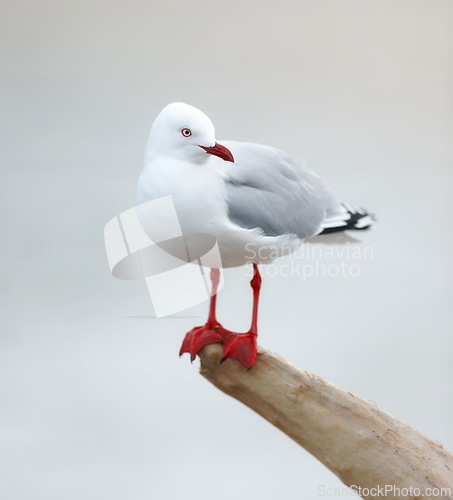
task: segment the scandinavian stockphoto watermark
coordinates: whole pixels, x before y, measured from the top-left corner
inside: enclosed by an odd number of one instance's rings
[[[171,196],[166,196],[134,207],[122,213],[108,222],[104,230],[105,244],[110,270],[113,276],[120,279],[133,280],[144,279],[150,295],[156,316],[161,317],[177,313],[208,300],[211,295],[210,268],[222,268],[221,254],[216,240],[210,235],[185,231],[178,216]],[[268,261],[261,269],[262,275],[268,277],[297,277],[303,279],[317,278],[356,277],[361,273],[361,261],[373,259],[373,249],[351,241],[336,245],[327,245],[307,242],[299,246],[257,248],[250,244],[245,245],[244,261],[253,262]],[[288,257],[275,262],[276,257]],[[223,276],[219,285],[219,290],[223,285]]]
[[[452,494],[452,488],[443,488],[435,487],[423,489],[411,486],[405,487],[400,487],[390,484],[386,484],[368,488],[355,485],[348,487],[329,487],[322,485],[318,485],[318,497],[345,497],[349,496],[358,497],[372,497],[381,498],[389,497],[393,498],[397,497],[406,498],[428,498],[432,497],[445,498],[450,498]]]
[[[263,267],[261,274],[268,277],[298,277],[304,280],[324,278],[357,278],[361,273],[361,263],[374,259],[374,249],[370,246],[364,246],[356,241],[347,241],[334,245],[326,245],[321,242],[305,242],[299,247],[295,249],[291,248],[286,249],[266,247],[257,250],[251,245],[246,247],[247,260],[253,261],[268,255],[271,259],[281,256],[291,256],[291,258],[270,263]]]

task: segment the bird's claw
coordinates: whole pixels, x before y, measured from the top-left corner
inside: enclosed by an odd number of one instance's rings
[[[251,370],[255,364],[257,353],[256,334],[251,331],[244,333],[237,333],[226,330],[219,324],[212,325],[208,324],[195,328],[187,333],[180,350],[180,356],[186,352],[190,354],[190,360],[192,364],[196,356],[202,348],[206,345],[214,343],[221,343],[224,353],[218,364],[222,365],[227,358],[235,358],[246,367],[247,371]]]
[[[222,335],[224,354],[220,361],[221,365],[227,358],[234,358],[241,362],[249,372],[256,362],[257,350],[256,333],[251,332],[243,333],[226,332]]]
[[[212,325],[207,324],[200,327],[196,327],[186,334],[180,350],[180,356],[184,353],[190,353],[190,361],[193,362],[196,358],[196,356],[201,349],[206,345],[214,343],[221,343],[221,337],[220,333],[216,331]],[[220,325],[216,325],[218,329]]]

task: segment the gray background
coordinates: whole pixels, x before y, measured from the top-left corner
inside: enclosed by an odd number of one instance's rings
[[[1,5],[1,205],[2,209],[0,399],[0,498],[5,499],[141,499],[318,498],[318,485],[341,486],[339,480],[287,437],[239,403],[223,395],[197,374],[197,367],[177,355],[184,332],[205,320],[207,303],[169,319],[155,320],[145,283],[114,280],[108,272],[102,231],[106,221],[132,206],[149,126],[163,105],[180,99],[204,110],[215,123],[218,137],[269,143],[305,160],[344,200],[368,206],[378,213],[379,222],[373,231],[360,235],[364,246],[373,248],[373,259],[361,259],[358,278],[265,277],[260,314],[260,345],[376,404],[453,450],[452,289],[452,174],[453,2],[445,0],[380,2],[363,0],[278,2],[20,1]],[[226,284],[219,297],[219,316],[226,326],[246,330],[250,317],[251,297],[246,268],[227,271]]]

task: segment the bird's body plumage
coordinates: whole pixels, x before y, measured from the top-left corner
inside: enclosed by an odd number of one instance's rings
[[[203,161],[192,161],[177,152],[169,154],[166,148],[160,153],[159,148],[165,141],[165,136],[160,129],[157,134],[152,128],[145,158],[144,167],[138,183],[136,201],[138,205],[160,197],[171,195],[184,234],[209,234],[217,240],[220,249],[223,267],[239,266],[251,261],[261,263],[289,253],[300,245],[301,241],[319,234],[327,227],[342,228],[350,217],[347,209],[316,175],[304,168],[282,151],[272,147],[237,141],[222,141],[223,145],[230,150],[234,158],[234,163],[226,162],[220,158],[204,153]],[[176,133],[190,121],[186,117],[175,126]],[[183,106],[184,111],[186,106],[176,102],[172,107]]]
[[[250,368],[256,362],[256,347],[258,298],[261,280],[257,264],[270,261],[297,248],[303,240],[323,233],[349,229],[363,229],[372,222],[372,217],[364,211],[341,203],[316,175],[305,169],[282,151],[272,147],[249,143],[232,141],[216,142],[213,123],[199,110],[183,103],[173,103],[164,108],[152,126],[145,155],[144,166],[138,183],[136,199],[137,205],[145,207],[148,201],[171,196],[184,238],[184,250],[181,252],[181,242],[174,246],[165,241],[165,250],[180,258],[193,261],[195,254],[204,256],[207,249],[200,242],[208,241],[208,247],[216,240],[220,251],[221,267],[234,267],[250,262],[254,264],[254,277],[251,283],[254,295],[254,302],[251,329],[242,335],[224,329],[215,318],[215,298],[219,277],[217,268],[212,270],[213,293],[208,321],[204,326],[195,328],[187,334],[180,352],[189,352],[193,358],[204,345],[214,342],[222,342],[224,349],[224,358],[234,357]],[[142,225],[148,233],[153,223],[144,212],[140,215]]]

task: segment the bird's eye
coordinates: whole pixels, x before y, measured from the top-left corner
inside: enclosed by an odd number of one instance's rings
[[[192,134],[191,130],[187,128],[183,128],[181,131],[182,135],[185,137],[190,137]]]

